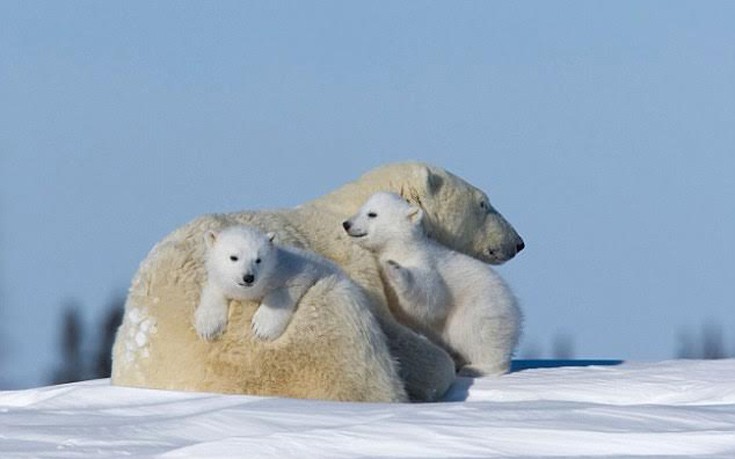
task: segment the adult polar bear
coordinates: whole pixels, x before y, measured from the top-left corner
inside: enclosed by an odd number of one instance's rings
[[[442,244],[495,265],[508,260],[524,247],[522,240],[509,223],[491,206],[485,193],[441,168],[413,162],[387,165],[369,172],[333,192],[294,209],[271,211],[254,211],[201,217],[173,232],[153,248],[134,277],[125,306],[125,314],[113,350],[112,384],[169,389],[272,395],[338,400],[397,401],[405,399],[403,386],[413,400],[430,401],[438,399],[454,380],[454,362],[445,351],[397,322],[391,313],[377,263],[372,255],[351,242],[340,224],[356,212],[366,199],[377,191],[394,191],[423,209],[428,233]],[[191,322],[205,278],[203,232],[237,224],[253,225],[263,231],[277,233],[277,242],[315,251],[339,264],[369,297],[373,311],[358,310],[333,299],[328,285],[313,289],[303,297],[287,331],[276,341],[266,342],[253,338],[249,324],[258,303],[233,301],[229,310],[228,329],[217,341],[206,342],[197,336]]]

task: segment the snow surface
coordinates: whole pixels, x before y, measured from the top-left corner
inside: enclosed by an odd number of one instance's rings
[[[110,386],[107,379],[25,390],[0,392],[0,457],[146,457],[343,458],[384,457],[399,458],[584,456],[627,457],[708,457],[735,458],[735,360],[712,361],[675,361],[656,363],[628,363],[617,366],[573,367],[527,370],[492,379],[458,378],[442,404],[357,404],[261,397],[175,392]]]

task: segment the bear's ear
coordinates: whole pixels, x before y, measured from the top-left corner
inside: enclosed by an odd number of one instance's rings
[[[423,181],[426,190],[429,196],[435,193],[443,186],[444,180],[441,176],[432,171],[430,167],[426,166],[422,166],[420,174]]]
[[[268,237],[269,241],[269,242],[273,243],[274,242],[276,237],[276,233],[274,232],[269,232],[265,235]]]
[[[413,206],[411,206],[407,211],[406,213],[407,217],[411,222],[415,223],[420,222],[423,216],[423,212],[421,208]]]
[[[208,248],[212,248],[214,245],[217,239],[217,234],[214,230],[209,230],[205,232],[204,236],[204,240]]]

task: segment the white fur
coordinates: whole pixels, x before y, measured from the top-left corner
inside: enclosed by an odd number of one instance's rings
[[[354,244],[339,225],[377,191],[394,191],[423,209],[425,230],[439,243],[489,263],[500,264],[512,258],[524,246],[521,237],[492,205],[485,193],[443,168],[414,162],[384,165],[342,186],[295,209],[247,211],[201,216],[172,231],[149,252],[133,277],[126,303],[126,314],[114,345],[112,384],[163,389],[343,400],[383,402],[404,400],[407,392],[416,401],[436,401],[455,379],[455,362],[436,344],[441,342],[426,332],[433,343],[413,331],[425,332],[397,315],[401,312],[374,256]],[[235,225],[249,225],[278,234],[278,244],[309,249],[337,263],[364,293],[362,301],[351,293],[357,289],[330,277],[316,283],[299,301],[298,307],[283,336],[272,343],[254,338],[250,324],[260,302],[232,300],[228,315],[228,330],[215,341],[205,343],[190,325],[208,276],[205,267],[207,249],[202,235],[208,230],[218,230]],[[154,323],[143,349],[133,340],[128,354],[128,331],[140,329],[132,320],[132,311],[138,309]]]
[[[320,279],[341,272],[334,264],[312,253],[292,247],[278,246],[273,243],[274,234],[266,234],[252,227],[240,225],[226,228],[218,233],[209,230],[204,234],[207,247],[206,264],[208,279],[202,290],[200,302],[195,313],[195,328],[201,337],[208,340],[213,339],[224,331],[227,326],[229,299],[261,301],[253,317],[251,325],[255,336],[264,340],[274,340],[283,334],[291,319],[297,304],[303,295]]]
[[[422,224],[423,210],[409,204],[396,194],[381,192],[371,196],[355,216],[344,223],[345,230],[360,245],[376,254],[388,284],[395,294],[402,311],[413,320],[437,333],[448,348],[458,354],[465,365],[459,373],[469,375],[490,375],[501,374],[509,370],[510,360],[520,334],[521,312],[509,288],[490,266],[476,259],[452,250],[429,239],[425,233]]]

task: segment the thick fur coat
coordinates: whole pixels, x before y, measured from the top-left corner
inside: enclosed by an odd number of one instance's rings
[[[398,322],[392,312],[374,255],[352,243],[340,225],[355,212],[369,196],[378,191],[394,191],[423,209],[426,229],[435,240],[451,248],[490,263],[501,263],[513,257],[524,243],[509,223],[491,206],[485,193],[441,168],[415,163],[401,163],[380,167],[333,192],[291,210],[257,211],[203,216],[171,233],[152,249],[134,277],[125,306],[125,314],[113,350],[112,384],[183,390],[272,395],[323,399],[365,401],[401,401],[407,392],[412,400],[429,401],[438,399],[454,381],[454,360],[441,348]],[[337,263],[359,287],[371,305],[370,311],[356,306],[349,293],[325,282],[306,293],[282,337],[272,342],[255,339],[249,326],[258,302],[233,301],[229,307],[228,328],[216,341],[206,342],[198,337],[191,321],[206,279],[204,232],[237,224],[252,225],[265,232],[276,232],[279,243],[311,250]],[[375,339],[372,330],[379,327],[386,339]]]
[[[512,354],[520,336],[521,314],[515,298],[508,286],[490,266],[478,260],[450,249],[428,238],[422,225],[423,211],[418,207],[409,204],[397,194],[381,192],[373,195],[355,215],[342,224],[355,243],[376,254],[387,285],[394,295],[402,318],[415,329],[420,329],[457,357],[460,374],[475,376],[499,375],[508,371]]]

